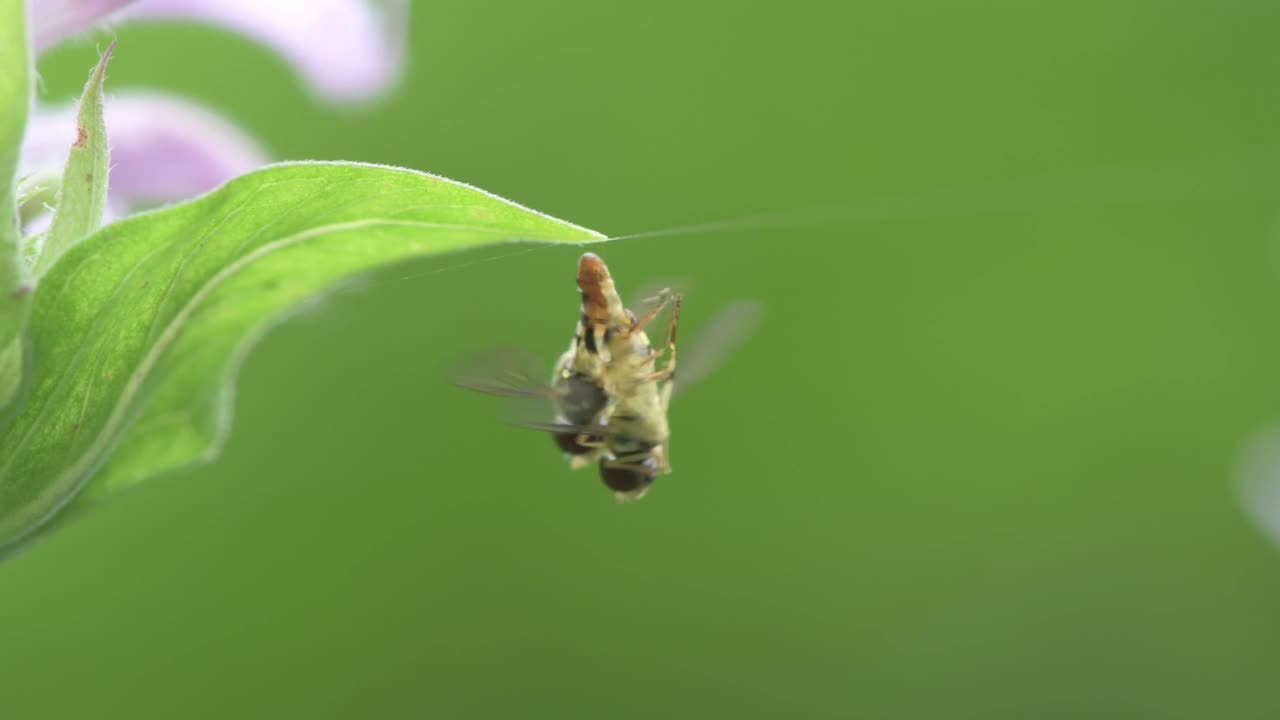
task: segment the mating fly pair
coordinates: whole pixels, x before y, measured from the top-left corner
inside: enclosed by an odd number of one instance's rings
[[[597,463],[602,480],[620,502],[641,498],[658,475],[671,472],[668,412],[676,387],[676,339],[682,295],[664,287],[629,310],[619,295],[607,266],[596,254],[586,252],[579,261],[577,281],[583,303],[573,340],[555,365],[549,384],[541,379],[543,371],[535,356],[515,348],[502,348],[475,359],[457,379],[463,387],[491,394],[534,400],[539,406],[516,420],[518,425],[550,432],[574,469]],[[698,346],[680,375],[682,390],[711,370],[730,347],[745,337],[758,311],[754,303],[740,301],[729,305],[713,322],[705,346]],[[665,309],[670,311],[665,332],[655,333],[652,328]],[[650,340],[651,333],[661,341],[656,346]]]

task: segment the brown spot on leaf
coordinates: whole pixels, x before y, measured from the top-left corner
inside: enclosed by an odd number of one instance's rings
[[[81,423],[77,422],[72,425],[70,429],[70,433],[74,434],[78,433],[81,427]]]
[[[93,182],[93,175],[92,173],[89,173],[85,174],[84,179],[87,184],[92,184]]]
[[[87,148],[88,142],[88,134],[85,128],[81,126],[77,126],[77,138],[74,144],[74,148]]]

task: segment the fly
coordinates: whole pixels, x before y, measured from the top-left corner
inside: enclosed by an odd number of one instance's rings
[[[459,384],[470,389],[503,396],[537,399],[550,417],[520,419],[517,424],[549,432],[574,469],[596,464],[601,478],[620,503],[642,498],[657,476],[671,472],[669,410],[676,388],[677,333],[683,296],[667,287],[653,294],[634,310],[626,306],[603,259],[593,253],[585,253],[578,263],[577,282],[581,297],[580,314],[572,341],[556,363],[549,383],[537,379],[537,357],[517,348],[502,348],[480,357],[458,377]],[[756,304],[740,300],[728,306],[712,323],[708,344],[681,375],[682,390],[711,370],[732,346],[744,339],[759,311]],[[669,319],[658,346],[649,337],[656,320],[669,308]]]

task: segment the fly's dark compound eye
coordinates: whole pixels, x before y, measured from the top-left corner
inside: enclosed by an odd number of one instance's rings
[[[590,453],[596,448],[582,445],[577,441],[581,433],[571,432],[554,432],[552,436],[557,446],[562,452],[572,455],[584,455]],[[600,442],[601,438],[593,436],[589,437],[589,442]]]
[[[611,467],[609,464],[613,457],[601,461],[599,466],[601,478],[607,487],[617,493],[632,494],[643,492],[652,482],[658,471],[657,462],[652,458],[645,458],[639,468],[629,467],[625,468]]]

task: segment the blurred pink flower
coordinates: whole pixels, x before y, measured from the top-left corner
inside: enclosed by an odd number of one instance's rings
[[[1245,513],[1254,523],[1273,543],[1280,545],[1280,423],[1271,423],[1257,429],[1243,444],[1237,462],[1236,474],[1238,495]]]
[[[266,2],[258,0],[32,0],[28,3],[33,43],[38,52],[106,22],[155,20],[196,21],[223,27],[258,40],[288,60],[312,90],[324,98],[336,102],[365,101],[390,88],[398,78],[403,61],[408,12],[408,0],[309,0],[305,2]],[[104,112],[111,153],[108,215],[120,216],[138,207],[182,199],[203,193],[268,161],[265,151],[237,126],[193,102],[159,93],[111,93]],[[38,106],[30,118],[21,157],[20,175],[56,183],[76,134],[74,105]],[[38,231],[48,218],[36,218],[26,227],[29,233]]]
[[[255,141],[229,121],[199,105],[171,95],[133,91],[114,95],[105,107],[104,114],[111,149],[110,212],[118,217],[134,207],[194,196],[268,162],[267,154]],[[76,137],[76,107],[72,104],[38,107],[31,117],[20,160],[21,175],[38,177],[51,174],[55,180]]]
[[[309,0],[305,2],[254,0],[31,0],[30,4],[33,39],[37,52],[106,22],[163,20],[170,21],[191,21],[219,26],[257,40],[289,61],[313,91],[333,102],[356,102],[368,100],[388,90],[398,80],[404,59],[408,16],[408,0]]]
[[[36,52],[40,53],[64,39],[85,31],[132,2],[134,0],[29,0],[28,5],[32,44]]]

